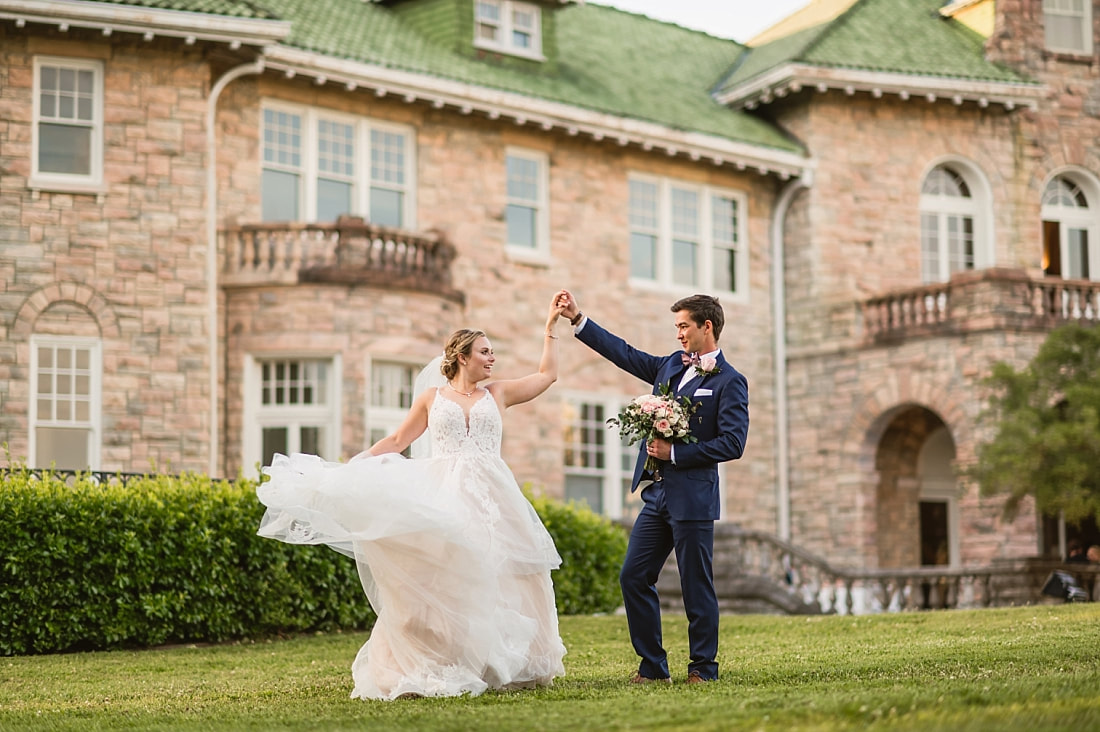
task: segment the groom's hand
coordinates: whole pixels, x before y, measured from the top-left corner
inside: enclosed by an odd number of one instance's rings
[[[671,453],[672,443],[661,438],[654,438],[647,443],[647,455],[663,461],[669,461],[671,458]]]
[[[561,309],[562,314],[567,320],[571,320],[575,318],[579,312],[579,307],[574,296],[567,290],[564,289],[560,291],[558,298],[558,305]]]

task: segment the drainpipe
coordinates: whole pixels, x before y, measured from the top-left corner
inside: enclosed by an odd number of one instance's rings
[[[218,376],[219,362],[217,327],[218,323],[217,250],[216,138],[215,117],[218,98],[228,84],[245,75],[263,73],[264,61],[262,57],[255,62],[235,67],[221,76],[213,86],[207,101],[206,118],[207,161],[206,178],[206,224],[207,246],[206,259],[208,327],[209,375],[209,454],[208,475],[215,478],[218,468],[219,440]]]
[[[776,430],[775,446],[777,463],[776,468],[777,532],[780,538],[786,541],[791,539],[789,468],[789,440],[787,386],[787,369],[784,247],[785,219],[792,201],[801,190],[812,186],[812,173],[808,169],[802,176],[791,181],[780,192],[774,209],[771,229],[772,259],[772,309],[774,321],[774,347]]]

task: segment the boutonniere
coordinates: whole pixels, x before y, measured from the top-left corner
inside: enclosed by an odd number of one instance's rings
[[[700,357],[698,354],[694,353],[690,355],[682,353],[683,363],[692,365],[697,375],[702,376],[707,376],[716,374],[720,372],[720,368],[715,357],[710,355]]]

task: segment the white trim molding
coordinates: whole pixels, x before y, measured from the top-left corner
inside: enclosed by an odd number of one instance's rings
[[[1018,107],[1037,108],[1039,99],[1046,93],[1045,87],[1038,83],[967,80],[946,77],[840,68],[828,68],[790,62],[726,91],[714,95],[718,103],[737,109],[751,110],[804,89],[813,89],[819,92],[841,90],[850,95],[860,92],[879,98],[885,95],[896,96],[902,100],[949,101],[958,106],[968,101],[983,108],[999,104],[1008,112]]]
[[[730,165],[739,170],[754,169],[763,175],[774,174],[784,180],[806,174],[811,162],[800,154],[732,140],[705,133],[679,130],[657,123],[582,108],[566,103],[533,98],[525,95],[357,61],[333,58],[283,45],[266,48],[266,67],[289,76],[305,75],[318,81],[370,92],[379,97],[391,95],[408,103],[427,103],[437,109],[448,107],[467,115],[477,113],[491,120],[505,119],[545,131],[558,130],[571,136],[584,135],[595,141],[622,147],[633,144],[645,151],[659,151],[671,156],[683,156],[693,160],[708,160],[719,166]]]
[[[149,41],[158,36],[182,38],[189,44],[199,40],[228,43],[233,49],[244,45],[262,47],[281,41],[290,33],[291,25],[288,21],[236,18],[203,13],[129,6],[100,2],[88,2],[80,0],[0,0],[0,19],[13,20],[19,24],[34,23],[53,25],[66,30],[73,28],[87,28],[99,30],[106,35],[117,33],[135,33]]]

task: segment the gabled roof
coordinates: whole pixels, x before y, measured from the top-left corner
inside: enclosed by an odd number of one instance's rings
[[[796,91],[805,86],[897,93],[1003,102],[1007,100],[1026,101],[1035,97],[1042,87],[1009,69],[986,60],[983,38],[965,25],[940,13],[943,0],[858,0],[836,18],[745,51],[717,88],[716,95],[724,103],[751,108],[755,103],[767,103],[789,90]]]
[[[557,47],[556,64],[523,67],[465,54],[427,38],[388,4],[353,0],[67,0],[55,6],[141,7],[215,16],[284,21],[290,33],[264,50],[267,69],[312,76],[317,83],[342,83],[349,89],[375,89],[379,95],[389,93],[491,116],[509,116],[521,124],[534,124],[648,149],[659,148],[668,153],[778,173],[784,177],[802,174],[807,160],[804,149],[778,127],[754,115],[721,106],[711,95],[713,85],[745,50],[739,43],[594,3],[567,4],[552,10]]]

